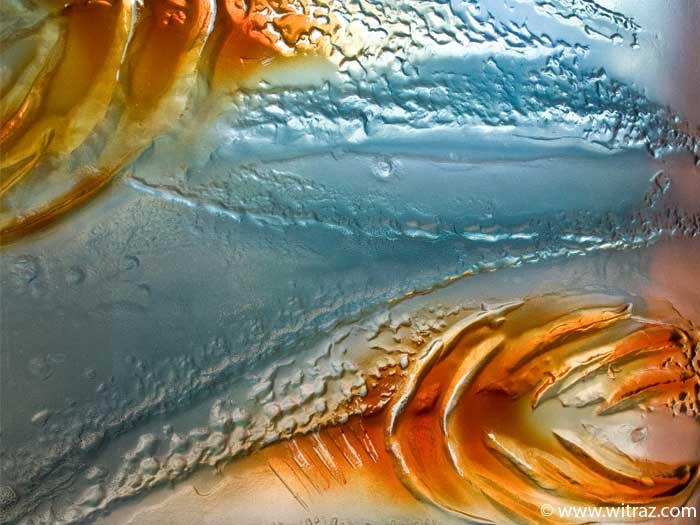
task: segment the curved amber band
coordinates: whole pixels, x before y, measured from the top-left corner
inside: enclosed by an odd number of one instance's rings
[[[211,95],[234,91],[239,82],[272,60],[299,55],[325,56],[330,50],[329,38],[337,24],[328,6],[324,2],[269,0],[146,0],[143,4],[128,0],[78,0],[65,5],[46,0],[26,31],[18,31],[3,42],[14,70],[3,89],[0,134],[0,242],[7,243],[45,226],[94,195],[184,114],[199,114],[195,86],[205,83]]]

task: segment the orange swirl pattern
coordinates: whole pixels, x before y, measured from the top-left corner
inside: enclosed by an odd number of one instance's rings
[[[541,505],[680,505],[691,495],[698,480],[698,464],[669,464],[628,454],[600,436],[592,426],[581,423],[584,415],[595,417],[633,409],[660,410],[699,418],[698,330],[662,305],[600,296],[560,298],[548,296],[477,313],[452,327],[417,360],[416,368],[400,388],[386,420],[385,441],[399,477],[414,495],[458,516],[486,522],[517,521],[547,522],[540,512]],[[538,407],[556,399],[559,412],[547,421],[538,415]]]
[[[581,516],[545,515],[540,509],[625,507],[635,510],[683,506],[696,496],[700,478],[700,458],[697,447],[700,418],[700,331],[664,301],[603,294],[561,296],[552,294],[479,310],[461,310],[444,318],[444,329],[434,331],[431,339],[413,341],[408,363],[383,366],[367,374],[365,387],[341,413],[354,413],[323,429],[302,431],[231,464],[229,478],[243,483],[267,470],[272,483],[280,483],[307,513],[341,508],[356,497],[368,508],[385,505],[411,516],[430,506],[431,516],[445,516],[445,523],[581,524]],[[600,515],[599,523],[636,522],[635,513]],[[232,498],[224,490],[218,498]],[[249,498],[261,492],[251,488]]]
[[[2,207],[0,218],[0,242],[9,242],[44,226],[91,197],[164,132],[197,101],[196,86],[203,83],[214,101],[219,94],[236,90],[238,83],[257,69],[275,60],[301,55],[324,56],[330,52],[330,37],[337,25],[329,4],[307,0],[116,0],[77,0],[67,3],[45,0],[24,27],[3,38],[12,71],[3,87],[0,132],[0,196]]]

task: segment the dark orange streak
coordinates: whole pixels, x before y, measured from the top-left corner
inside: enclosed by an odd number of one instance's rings
[[[63,214],[88,200],[106,186],[112,179],[113,173],[106,172],[98,174],[90,175],[72,188],[68,193],[63,195],[61,199],[53,201],[49,204],[31,213],[12,220],[0,230],[0,245],[8,244],[45,227],[50,224]]]
[[[32,119],[37,113],[40,103],[38,96],[31,92],[24,100],[19,108],[0,128],[0,149],[9,148],[19,135],[26,130]],[[3,188],[0,193],[5,189]]]
[[[214,32],[211,36],[208,45],[207,55],[209,59],[209,75],[213,86],[220,88],[228,86],[266,60],[279,56],[281,52],[274,46],[275,42],[268,36],[261,32],[267,21],[258,17],[249,17],[241,0],[217,0],[217,18]],[[251,2],[252,11],[256,2]]]

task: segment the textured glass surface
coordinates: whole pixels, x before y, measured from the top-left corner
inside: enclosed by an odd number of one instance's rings
[[[0,524],[43,525],[284,525],[637,522],[695,524],[700,509],[700,2],[687,0],[2,0],[0,9]],[[623,509],[628,513],[590,518],[560,515],[564,509]],[[684,517],[631,517],[630,510],[684,508]]]

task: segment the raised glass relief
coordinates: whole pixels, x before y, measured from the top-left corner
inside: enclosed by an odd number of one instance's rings
[[[37,525],[364,525],[506,523],[698,523],[700,488],[700,3],[690,1],[626,0],[4,0],[0,13],[0,524]]]

